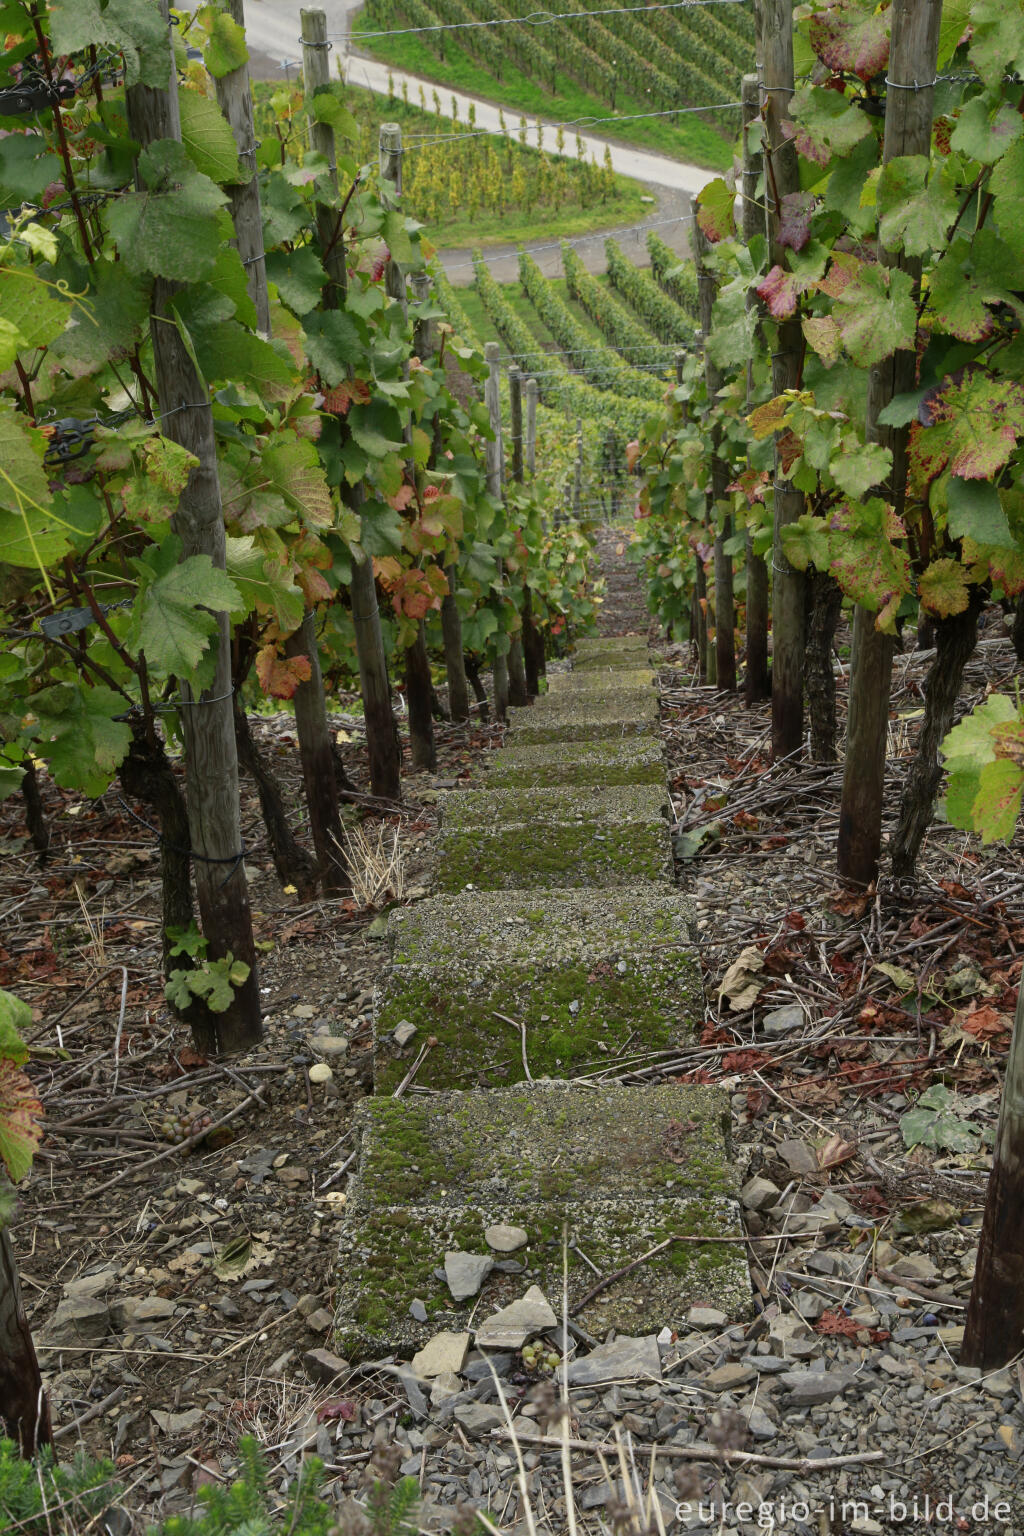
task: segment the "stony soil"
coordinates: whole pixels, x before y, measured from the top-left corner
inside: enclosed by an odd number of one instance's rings
[[[276,1489],[315,1451],[329,1466],[329,1499],[358,1496],[372,1459],[421,1480],[424,1529],[451,1529],[463,1504],[482,1506],[501,1533],[527,1533],[526,1498],[538,1532],[569,1530],[560,1436],[569,1429],[573,1499],[582,1531],[690,1530],[818,1536],[949,1531],[1005,1536],[1023,1529],[1024,1371],[1016,1364],[983,1380],[956,1361],[985,1185],[986,1153],[906,1148],[898,1121],[923,1087],[944,1080],[969,1126],[992,1127],[1024,948],[1024,888],[1019,847],[991,850],[938,825],[928,840],[917,886],[851,896],[831,874],[840,777],[834,765],[767,765],[768,713],[694,684],[688,655],[662,647],[662,713],[683,886],[697,896],[707,996],[702,1035],[667,1065],[602,1067],[597,1079],[714,1081],[732,1094],[735,1153],[743,1168],[754,1321],[697,1308],[674,1334],[652,1315],[645,1339],[600,1352],[572,1334],[568,1418],[546,1368],[509,1351],[492,1358],[522,1449],[526,1497],[490,1366],[470,1352],[456,1377],[417,1377],[403,1362],[369,1362],[331,1379],[330,1351],[337,1221],[351,1164],[350,1107],[370,1088],[370,995],[386,959],[375,914],[343,903],[299,904],[273,880],[253,801],[246,816],[258,934],[271,945],[262,970],[268,1037],[250,1056],[217,1063],[197,1056],[160,997],[154,842],[113,793],[90,805],[44,784],[54,843],[40,870],[13,801],[1,808],[0,983],[31,1001],[37,1020],[32,1071],[47,1109],[47,1140],[21,1199],[15,1235],[27,1301],[44,1356],[62,1455],[78,1445],[118,1458],[137,1530],[160,1508],[187,1508],[203,1480],[231,1478],[239,1433],[252,1430],[266,1446]],[[407,802],[384,820],[400,837],[407,901],[427,888],[439,790],[467,776],[498,731],[442,729],[440,775],[407,780]],[[897,658],[891,804],[914,732],[928,657]],[[647,628],[615,539],[605,548],[607,632]],[[967,677],[973,695],[1013,672],[1013,652],[997,627],[989,630]],[[230,1122],[184,1156],[160,1137],[166,1109]],[[287,720],[263,721],[259,732],[293,793],[299,778]],[[355,720],[341,716],[352,776],[365,781]],[[331,1097],[307,1072],[331,1051]],[[562,1354],[561,1328],[548,1328],[544,1348]]]

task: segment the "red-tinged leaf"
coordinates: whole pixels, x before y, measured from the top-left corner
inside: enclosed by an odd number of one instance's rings
[[[361,404],[369,404],[372,397],[368,384],[362,379],[342,380],[324,395],[322,409],[329,413],[344,416],[353,402]]]
[[[828,368],[837,361],[841,349],[842,337],[838,325],[831,315],[809,317],[802,320],[801,325],[804,336],[809,345]]]
[[[810,238],[810,220],[815,204],[813,196],[805,192],[786,193],[781,200],[781,213],[778,237],[779,246],[799,251],[803,250]]]
[[[914,350],[916,336],[917,313],[911,276],[898,268],[888,269],[874,263],[860,262],[834,298],[833,313],[847,351],[858,367],[869,368],[898,350]],[[829,277],[836,273],[837,262],[833,261]]]
[[[932,562],[919,578],[919,597],[923,607],[942,619],[965,611],[970,601],[964,567],[958,561],[948,558],[941,558]]]
[[[33,1084],[26,1074],[8,1058],[0,1058],[0,1161],[12,1183],[18,1183],[30,1169],[34,1153],[42,1138],[42,1129],[39,1121],[43,1112]]]
[[[833,520],[833,530],[843,538],[835,540],[831,570],[845,594],[878,614],[877,626],[892,630],[898,601],[911,589],[911,573],[909,557],[904,549],[891,541],[906,534],[900,521],[884,503],[875,499],[864,505],[852,505],[840,508]]]
[[[854,1338],[860,1330],[861,1324],[851,1317],[841,1311],[825,1310],[813,1325],[815,1331],[827,1336]]]
[[[889,58],[889,12],[878,12],[874,4],[843,3],[834,5],[812,16],[809,23],[808,36],[812,48],[822,62],[837,73],[855,74],[865,82],[883,72]]]
[[[300,655],[285,658],[280,656],[273,644],[263,647],[257,654],[255,666],[258,679],[263,690],[268,696],[283,699],[292,699],[300,683],[310,680],[311,674],[311,664],[308,656]]]
[[[322,601],[330,601],[334,595],[331,587],[319,571],[311,567],[306,567],[296,574],[296,583],[303,593],[308,605],[313,606]]]
[[[847,251],[834,251],[831,263],[825,277],[818,282],[819,291],[834,299],[838,299],[848,286],[855,278],[863,264],[859,258]]]
[[[1024,430],[1024,386],[1010,378],[990,375],[978,367],[955,374],[940,388],[926,396],[920,411],[926,430],[911,434],[910,460],[932,476],[947,463],[952,474],[962,479],[992,479],[1008,460]]]
[[[769,479],[767,471],[759,470],[755,468],[748,468],[726,487],[728,491],[741,493],[750,507],[763,504],[765,490]]]
[[[349,1423],[355,1419],[357,1411],[356,1405],[351,1401],[344,1399],[336,1399],[323,1403],[317,1413],[317,1423],[342,1420]]]
[[[1006,1014],[999,1012],[989,1004],[985,1004],[958,1021],[963,1031],[982,1041],[989,1041],[1009,1033],[1013,1026],[1013,1019]]]
[[[841,158],[849,154],[858,143],[873,133],[867,116],[834,89],[808,85],[799,87],[791,98],[792,136],[798,153],[813,164],[824,167],[834,158]]]
[[[793,909],[785,915],[784,922],[785,926],[798,931],[806,928],[806,919],[800,911]]]
[[[825,1144],[817,1149],[817,1156],[819,1167],[823,1170],[840,1165],[855,1156],[858,1150],[857,1144],[845,1140],[838,1135],[832,1135]]]
[[[716,243],[735,234],[734,204],[736,194],[729,189],[722,178],[715,178],[703,186],[697,198],[697,220],[700,228],[710,242]]]
[[[389,503],[395,511],[403,511],[411,504],[414,498],[414,487],[404,483],[393,497],[388,498]]]
[[[758,295],[767,306],[773,318],[782,319],[791,317],[796,311],[800,296],[814,285],[813,281],[788,271],[780,265],[774,265],[756,291]]]
[[[640,455],[640,445],[638,440],[634,439],[626,445],[626,460],[628,472],[632,472]]]
[[[757,407],[747,416],[747,423],[756,438],[761,439],[780,429],[782,421],[792,401],[780,395]]]

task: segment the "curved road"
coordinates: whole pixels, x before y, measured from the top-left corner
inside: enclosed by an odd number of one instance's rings
[[[716,173],[666,157],[583,133],[585,149],[601,163],[607,147],[615,170],[650,185],[658,204],[647,223],[639,226],[635,260],[645,249],[641,240],[647,227],[656,227],[667,244],[682,254],[687,251],[687,199],[697,193]],[[275,79],[301,71],[299,6],[289,0],[247,0],[245,11],[246,30],[250,51],[250,70],[256,79]],[[329,37],[334,38],[335,56],[343,60],[344,79],[381,94],[388,94],[388,67],[375,60],[345,51],[349,14],[359,8],[342,0],[322,0]],[[479,128],[500,130],[498,107],[490,102],[444,88],[445,100],[454,96],[464,122],[473,104]],[[574,242],[591,270],[604,270],[603,231]],[[442,251],[440,257],[455,282],[467,281],[467,251]],[[413,101],[422,83],[429,98],[437,83],[391,70],[396,88],[407,82]],[[486,251],[489,264],[513,263],[514,251],[501,247]],[[560,271],[556,250],[540,265],[549,271]],[[553,131],[547,135],[549,152],[553,152]],[[545,131],[556,126],[553,120],[544,122]],[[570,139],[575,157],[575,135]]]

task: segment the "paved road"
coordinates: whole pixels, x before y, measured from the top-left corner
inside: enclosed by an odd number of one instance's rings
[[[649,184],[658,202],[647,225],[642,226],[632,254],[635,260],[646,256],[643,234],[646,227],[655,226],[668,245],[682,253],[687,249],[685,215],[687,198],[697,193],[715,173],[676,160],[583,133],[585,149],[602,163],[607,146],[615,170]],[[299,5],[291,0],[246,0],[246,27],[251,56],[250,67],[255,78],[276,79],[299,72],[300,49]],[[344,52],[349,13],[359,8],[342,0],[322,0],[329,36],[335,39],[332,60],[341,59],[346,80],[386,95],[389,88],[387,67],[375,60]],[[499,130],[497,105],[445,89],[444,103],[454,94],[462,121],[467,120],[470,103],[475,107],[478,127]],[[579,243],[581,255],[592,270],[603,270],[603,231]],[[468,251],[444,251],[439,255],[455,281],[468,281],[472,271],[466,267]],[[510,248],[488,250],[488,262],[500,279],[514,275],[514,254]],[[407,80],[411,97],[415,102],[421,82],[429,98],[435,84],[398,72],[391,72],[397,89]],[[541,262],[549,272],[560,270],[556,251]],[[544,123],[547,148],[553,151],[553,120]],[[568,138],[575,157],[575,134]]]

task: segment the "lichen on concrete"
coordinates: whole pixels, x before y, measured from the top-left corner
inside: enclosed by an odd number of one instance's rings
[[[600,711],[588,709],[549,711],[510,711],[510,728],[514,745],[545,744],[645,739],[657,740],[661,737],[657,717],[639,718],[633,709],[618,704],[615,708]]]
[[[571,1077],[583,1071],[622,1068],[653,1053],[674,1050],[690,1038],[703,1013],[703,996],[693,937],[693,908],[670,889],[650,885],[633,889],[519,894],[478,893],[435,899],[392,918],[394,967],[375,999],[375,1083],[378,1093],[393,1092],[426,1039],[437,1040],[416,1073],[420,1088],[458,1088],[515,1083],[526,1077],[521,1029],[526,1029],[526,1060],[534,1077]],[[403,1049],[396,1044],[392,1031],[403,1022],[413,1023],[417,1032]]]
[[[484,827],[500,824],[556,821],[565,823],[611,820],[622,826],[638,821],[651,821],[668,814],[668,796],[664,786],[647,785],[633,786],[574,785],[561,787],[529,789],[504,788],[464,789],[448,792],[440,802],[441,822],[445,829]]]
[[[442,829],[437,842],[436,888],[443,892],[460,891],[468,887],[484,890],[520,890],[542,888],[582,888],[635,885],[644,881],[671,882],[673,875],[668,823],[659,815],[646,820],[617,821],[609,819],[574,823],[545,822],[543,838],[536,835],[536,823],[523,822],[491,827],[475,825],[467,829]]]
[[[599,694],[609,691],[624,692],[635,690],[642,693],[650,691],[657,681],[657,674],[651,670],[631,667],[603,669],[590,668],[557,674],[548,678],[548,692],[544,697],[556,697],[563,693],[581,692]]]

